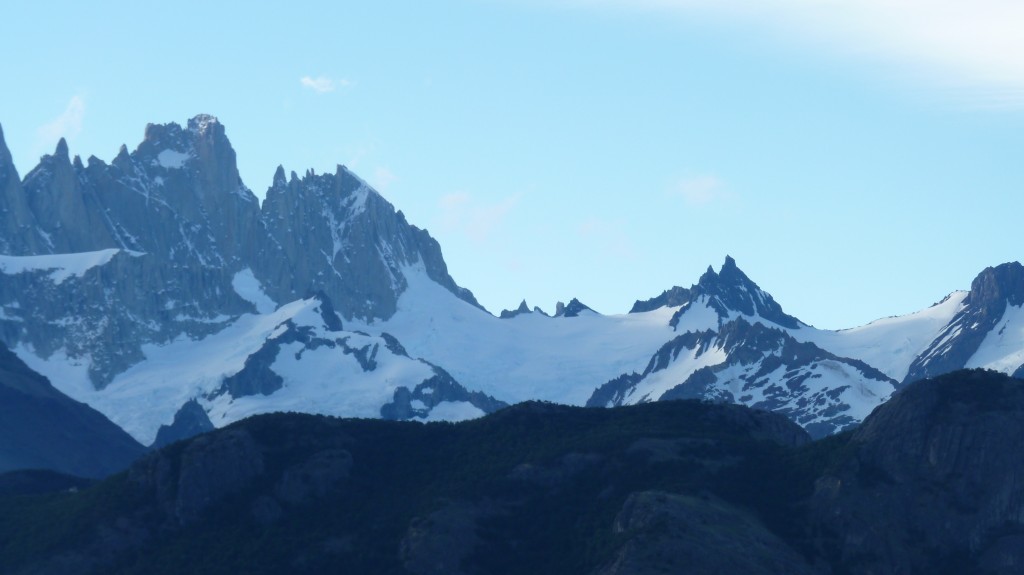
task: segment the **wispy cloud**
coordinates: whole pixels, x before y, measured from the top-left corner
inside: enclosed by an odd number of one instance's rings
[[[1024,107],[1024,3],[1019,0],[622,0],[562,0],[567,3],[590,8],[612,8],[673,13],[686,17],[698,15],[737,20],[764,26],[839,54],[870,59],[874,63],[890,66],[894,64],[905,74],[923,76],[974,104],[996,107]]]
[[[333,79],[323,75],[315,77],[305,76],[299,79],[302,86],[315,92],[321,94],[332,92],[340,88],[350,87],[353,83],[347,79]]]
[[[54,119],[39,127],[36,134],[36,147],[38,151],[51,148],[61,137],[71,141],[81,132],[85,110],[85,101],[81,95],[76,95],[71,98],[63,112]]]
[[[700,175],[679,180],[670,191],[671,195],[680,197],[688,204],[692,206],[705,206],[730,197],[730,193],[724,182],[714,175]]]
[[[441,225],[445,228],[463,233],[474,240],[481,241],[487,239],[496,228],[500,225],[519,203],[521,198],[518,194],[504,198],[496,203],[490,204],[482,203],[467,193],[459,192],[446,195],[440,198],[439,203],[441,214]]]
[[[381,191],[386,191],[394,181],[395,181],[399,178],[387,168],[382,166],[379,166],[374,169],[371,181],[375,188]]]

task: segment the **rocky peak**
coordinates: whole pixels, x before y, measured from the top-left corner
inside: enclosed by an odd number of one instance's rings
[[[995,573],[1020,573],[1024,560],[1020,519],[1024,514],[1024,459],[1014,456],[1024,433],[1024,383],[998,372],[966,369],[909,385],[869,415],[853,435],[843,462],[817,481],[810,508],[821,533],[828,534],[826,547],[845,563],[859,567],[851,573],[901,573],[974,572],[948,563],[950,557],[972,558]],[[930,550],[944,550],[945,556]]]
[[[569,318],[578,316],[584,311],[588,311],[593,312],[593,310],[581,302],[576,298],[572,298],[568,304],[564,304],[561,302],[557,302],[555,317],[565,317]]]
[[[651,311],[664,307],[676,307],[687,304],[692,301],[692,295],[691,290],[677,286],[675,286],[670,289],[663,292],[657,297],[646,300],[637,300],[630,311],[630,313],[637,313]],[[714,271],[709,269],[712,273]]]
[[[42,239],[36,231],[35,219],[30,210],[22,187],[21,180],[13,163],[12,157],[6,144],[3,132],[0,125],[0,228],[3,232],[0,236],[0,253],[16,255],[31,253],[37,253],[40,248],[38,244]]]
[[[58,142],[55,150],[54,157],[62,162],[69,162],[69,150],[68,145],[65,138],[61,137]]]
[[[531,311],[527,304],[525,298],[518,307],[514,310],[502,310],[499,316],[501,320],[502,319],[509,319],[516,316],[527,313],[531,313]]]
[[[673,307],[686,306],[702,297],[707,298],[709,304],[724,322],[735,312],[750,316],[758,316],[783,327],[796,328],[801,325],[797,319],[784,313],[778,303],[740,270],[733,258],[727,255],[718,273],[710,265],[697,282],[688,289],[675,286],[656,297],[646,300],[637,300],[629,313],[651,311],[663,307]],[[673,327],[677,324],[679,315],[688,308],[684,308],[669,322]]]
[[[215,116],[204,114],[198,114],[187,121],[188,130],[202,137],[209,137],[213,139],[225,139],[225,131],[224,127]]]
[[[237,168],[236,156],[223,126],[214,116],[200,115],[189,120],[187,130],[173,122],[165,124],[147,124],[143,141],[132,155],[135,160],[148,171],[155,169],[160,172],[163,178],[174,177],[179,173],[187,177],[189,183],[209,207],[213,205],[210,196],[217,194],[230,193],[254,202],[255,198],[242,184]]]
[[[1024,267],[1018,262],[1010,262],[994,267],[989,267],[982,271],[972,282],[970,293],[965,302],[970,305],[994,306],[1004,308],[1006,303],[1013,306],[1019,306],[1024,305]]]
[[[11,154],[6,143],[2,125],[0,125],[0,177],[2,177],[3,171],[4,168],[13,167],[13,162]]]
[[[293,173],[286,183],[283,168],[278,169],[262,207],[262,218],[270,239],[286,254],[281,263],[288,269],[266,270],[267,282],[283,299],[312,290],[323,290],[335,303],[346,318],[388,318],[394,313],[398,297],[407,287],[406,272],[420,266],[429,278],[446,288],[458,297],[478,306],[471,293],[456,285],[449,275],[437,242],[424,231],[409,224],[403,215],[366,183],[340,164],[334,174],[317,174],[309,169],[301,179]]]
[[[272,188],[275,188],[287,186],[288,181],[283,166],[279,165],[276,170],[272,182]],[[294,180],[295,174],[293,171],[292,174]]]
[[[53,154],[42,157],[38,166],[26,175],[23,186],[26,203],[36,227],[31,234],[41,236],[41,241],[36,242],[36,251],[43,253],[64,253],[120,247],[111,235],[101,213],[98,201],[79,176],[84,171],[79,160],[77,166],[72,164],[66,140],[61,137]]]
[[[113,165],[119,168],[123,171],[127,171],[131,165],[131,158],[126,145],[122,144],[119,149],[117,154],[112,162]]]
[[[728,317],[730,311],[737,312],[750,316],[758,316],[784,327],[798,328],[800,323],[797,319],[784,313],[778,303],[767,293],[762,290],[739,269],[732,257],[726,256],[725,262],[717,275],[710,266],[691,290],[694,298],[704,296],[708,298],[710,304],[722,318]]]
[[[980,347],[988,333],[992,331],[1002,319],[1008,306],[1024,306],[1024,267],[1018,261],[986,268],[973,280],[970,292],[963,302],[964,307],[939,334],[926,351],[919,356],[910,367],[904,383],[936,376],[966,367],[967,363]]]

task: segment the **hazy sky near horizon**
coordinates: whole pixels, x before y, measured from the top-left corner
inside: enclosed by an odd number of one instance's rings
[[[451,274],[493,312],[517,306],[522,298],[551,312],[556,301],[576,297],[602,313],[620,313],[674,285],[688,286],[727,254],[789,313],[818,327],[842,328],[920,309],[969,284],[984,267],[1023,259],[1019,228],[1024,206],[1024,5],[1015,0],[476,0],[254,3],[243,8],[184,0],[150,6],[140,2],[40,3],[6,6],[0,45],[6,89],[0,91],[0,124],[22,177],[65,136],[73,153],[111,161],[122,142],[134,150],[147,123],[179,122],[203,112],[219,116],[237,153],[243,181],[262,199],[278,164],[300,173],[346,164],[440,242]]]

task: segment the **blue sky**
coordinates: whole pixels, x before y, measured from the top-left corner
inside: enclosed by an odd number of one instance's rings
[[[966,289],[981,268],[1022,258],[1018,229],[1024,206],[1024,34],[1024,7],[1014,0],[821,0],[553,0],[443,0],[435,2],[296,2],[240,9],[185,0],[153,7],[127,1],[6,6],[0,46],[7,89],[0,91],[0,123],[22,176],[64,135],[73,153],[110,160],[123,142],[134,149],[147,123],[181,122],[198,113],[213,113],[227,126],[245,183],[262,198],[278,163],[299,173],[347,164],[441,243],[452,275],[495,313],[522,300],[549,310],[575,296],[601,312],[617,314],[673,285],[691,285],[709,264],[718,267],[727,253],[790,313],[821,328],[841,328],[926,307],[954,289]]]

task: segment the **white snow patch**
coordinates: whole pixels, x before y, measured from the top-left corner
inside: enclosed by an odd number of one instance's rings
[[[702,296],[692,303],[681,313],[675,329],[676,333],[681,334],[692,332],[703,332],[708,330],[717,331],[719,327],[719,323],[720,319],[716,310],[709,305],[707,296]]]
[[[443,401],[436,405],[425,418],[416,418],[417,420],[425,422],[444,421],[455,422],[479,418],[485,415],[485,412],[469,402],[461,401]]]
[[[987,368],[1011,374],[1018,368],[1024,364],[1024,307],[1007,305],[1004,315],[996,325],[986,336],[979,348],[966,364],[966,368]]]
[[[191,154],[184,153],[169,149],[167,149],[160,152],[157,156],[157,161],[160,166],[167,169],[179,169],[183,167],[188,160],[192,158]]]
[[[260,314],[265,314],[272,313],[277,307],[276,303],[265,293],[261,284],[255,277],[253,272],[250,268],[247,268],[235,274],[232,280],[232,286],[236,293],[245,300],[253,304]]]
[[[461,300],[429,278],[421,263],[403,269],[409,285],[399,298],[396,315],[387,320],[351,327],[374,333],[387,332],[398,338],[412,357],[420,357],[443,367],[468,390],[478,390],[510,403],[533,399],[579,405],[584,404],[596,388],[621,374],[642,370],[659,347],[674,336],[668,322],[676,308],[661,308],[650,312],[611,316],[587,314],[571,318],[551,318],[538,314],[522,314],[510,319],[499,319]]]
[[[88,370],[91,364],[91,358],[87,356],[83,357],[69,357],[64,349],[60,349],[46,358],[41,358],[31,346],[24,343],[20,343],[11,349],[28,367],[47,378],[53,386],[66,395],[77,401],[88,403],[85,398],[95,391],[88,374]]]
[[[121,250],[112,248],[98,251],[60,254],[27,256],[14,256],[0,255],[0,273],[7,275],[15,275],[26,272],[47,271],[52,271],[49,277],[55,284],[60,284],[71,277],[82,277],[89,269],[106,264]],[[137,252],[127,252],[134,256],[143,255]]]
[[[665,369],[653,372],[646,377],[635,386],[624,400],[623,404],[632,404],[659,400],[664,393],[677,386],[684,383],[693,373],[703,368],[723,364],[728,358],[727,353],[721,348],[714,347],[707,350],[703,353],[698,353],[698,349],[688,350],[681,350],[679,354]]]
[[[192,322],[208,324],[222,324],[232,319],[233,317],[221,314],[212,318],[206,318],[187,315],[178,313],[174,319],[177,322]],[[155,331],[159,329],[158,326]]]
[[[779,412],[804,412],[816,417],[801,422],[805,425],[829,419],[837,414],[824,415],[829,409],[842,405],[849,406],[840,413],[861,422],[876,407],[887,400],[895,389],[887,382],[867,378],[853,366],[833,360],[823,360],[802,369],[794,377],[810,374],[802,383],[803,391],[790,390],[786,384],[787,369],[783,365],[772,372],[757,379],[758,385],[752,385],[741,377],[748,377],[753,370],[760,367],[760,363],[730,366],[716,374],[720,386],[732,393],[738,403],[756,408],[766,408],[774,405]],[[838,388],[846,388],[835,398],[829,397],[827,393]],[[799,405],[809,400],[824,400],[824,404]],[[784,405],[778,406],[780,400]]]
[[[29,366],[50,378],[58,389],[78,401],[86,403],[106,416],[146,446],[153,442],[160,424],[170,424],[179,407],[190,399],[202,396],[218,388],[223,378],[241,370],[247,357],[259,349],[265,341],[276,333],[280,325],[313,302],[301,300],[283,307],[272,315],[244,315],[221,331],[199,340],[192,340],[183,335],[167,345],[143,345],[142,350],[147,359],[120,374],[102,390],[96,390],[88,377],[89,358],[69,358],[60,351],[44,361],[36,357],[30,350],[20,347],[15,350]]]
[[[379,338],[348,332],[335,332],[331,337],[348,337],[348,346],[356,348],[379,344],[376,369],[365,372],[354,356],[345,354],[340,348],[320,347],[316,349],[304,349],[299,342],[283,345],[272,368],[284,380],[283,387],[266,397],[260,395],[232,398],[225,395],[210,402],[209,416],[218,427],[255,414],[279,411],[286,411],[351,417],[380,418],[380,407],[392,400],[396,388],[400,385],[411,387],[434,375],[432,368],[427,364],[390,353]],[[300,318],[294,317],[294,322],[301,324]]]
[[[14,349],[29,366],[50,378],[62,392],[95,408],[144,444],[152,443],[160,426],[171,422],[180,405],[196,397],[217,427],[260,413],[290,411],[338,416],[377,418],[383,405],[391,401],[398,386],[413,387],[435,375],[433,368],[424,362],[392,354],[380,337],[345,331],[331,332],[325,327],[316,298],[288,303],[271,313],[242,315],[219,332],[196,341],[183,335],[166,345],[145,345],[141,348],[146,359],[119,375],[102,390],[95,390],[88,376],[89,358],[69,357],[61,351],[44,360],[23,345]],[[300,328],[313,328],[315,337],[335,342],[345,337],[348,348],[376,348],[374,371],[364,371],[355,355],[345,353],[341,344],[310,349],[297,342],[283,344],[271,368],[283,379],[283,387],[268,396],[258,395],[234,398],[227,394],[211,397],[221,386],[224,378],[241,371],[248,357],[287,331],[289,320]],[[468,414],[468,407],[459,413]]]
[[[860,327],[837,331],[820,330],[807,326],[786,331],[798,341],[809,342],[838,356],[862,360],[897,381],[902,381],[906,376],[913,361],[927,349],[954,317],[963,307],[963,301],[969,292],[959,291],[952,293],[943,301],[926,309],[902,316],[880,319]]]

